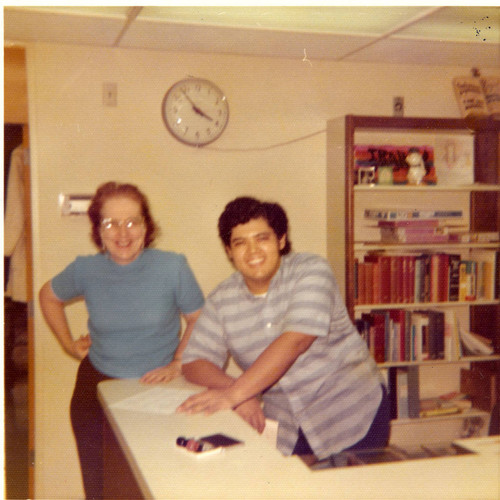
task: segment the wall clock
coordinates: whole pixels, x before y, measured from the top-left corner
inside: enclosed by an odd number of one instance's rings
[[[188,145],[198,147],[211,143],[221,136],[227,124],[229,117],[229,109],[228,102],[224,94],[215,84],[208,80],[197,78],[189,78],[176,82],[167,92],[162,103],[162,116],[168,130],[178,140]]]

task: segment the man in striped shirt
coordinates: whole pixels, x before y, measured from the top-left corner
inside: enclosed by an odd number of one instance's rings
[[[178,408],[178,412],[210,414],[219,410],[232,408],[259,432],[263,431],[266,417],[279,421],[277,446],[285,454],[314,454],[319,460],[346,449],[373,448],[386,446],[389,436],[389,407],[383,379],[365,344],[350,320],[329,264],[321,257],[305,253],[291,253],[291,246],[287,236],[288,224],[286,213],[279,204],[263,203],[253,198],[243,197],[229,202],[219,219],[219,234],[236,272],[214,289],[207,299],[183,356],[183,373],[190,382],[206,386],[207,390],[189,398]],[[238,378],[230,377],[223,369],[230,354],[243,371]]]

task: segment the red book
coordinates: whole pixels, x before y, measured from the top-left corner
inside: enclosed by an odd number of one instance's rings
[[[412,303],[416,300],[414,299],[415,279],[415,265],[416,257],[413,255],[405,256],[405,268],[404,291],[404,303]]]
[[[431,255],[431,261],[430,265],[431,269],[430,276],[430,302],[444,302],[448,300],[449,286],[449,255],[445,253],[437,253]]]
[[[377,363],[385,363],[385,351],[386,333],[385,329],[386,323],[385,313],[372,313],[373,322],[371,328],[371,338],[373,349],[372,353],[374,358]]]
[[[358,293],[357,304],[367,304],[366,297],[366,289],[365,266],[365,262],[358,262],[357,271],[358,269],[357,276],[357,283]]]
[[[404,262],[404,256],[398,255],[396,258],[396,272],[397,276],[396,285],[396,303],[404,303],[404,281],[405,277]]]
[[[365,262],[365,299],[367,304],[373,304],[373,269],[374,265],[373,262]]]
[[[397,303],[397,283],[398,279],[397,270],[397,256],[391,256],[390,259],[390,303]]]
[[[374,283],[374,303],[390,303],[391,299],[390,294],[390,256],[379,254],[370,254],[365,256],[364,261],[374,263],[375,266],[373,275]]]

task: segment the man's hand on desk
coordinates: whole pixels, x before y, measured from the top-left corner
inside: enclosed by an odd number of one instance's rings
[[[145,374],[140,378],[140,382],[146,384],[151,384],[166,383],[178,377],[182,374],[182,362],[179,360],[175,360],[165,366],[160,367],[150,371]]]
[[[260,433],[263,432],[265,425],[265,417],[262,410],[261,404],[258,398],[253,397],[239,404],[238,399],[234,396],[234,392],[229,388],[223,389],[210,389],[194,395],[190,397],[177,408],[177,412],[190,414],[201,413],[209,415],[221,410],[232,409],[243,419]]]
[[[255,397],[244,402],[238,406],[233,410],[255,429],[260,433],[264,432],[265,424],[265,418],[260,400]]]
[[[209,415],[221,410],[232,409],[241,403],[236,397],[231,387],[230,388],[218,389],[210,389],[194,395],[190,397],[177,408],[177,412],[181,412],[190,414],[203,413]]]

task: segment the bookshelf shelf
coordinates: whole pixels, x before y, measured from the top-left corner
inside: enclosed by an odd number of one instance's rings
[[[355,185],[353,188],[355,192],[385,192],[383,191],[394,192],[398,191],[407,192],[417,192],[428,191],[432,192],[441,191],[477,192],[486,191],[490,191],[495,192],[500,191],[500,185],[487,184],[481,183],[473,183],[475,184],[459,185],[442,185],[438,184],[434,185],[415,186],[405,185],[379,185],[375,184],[369,185]]]
[[[431,422],[448,420],[465,419],[479,418],[485,420],[489,420],[489,413],[485,411],[478,409],[473,408],[471,409],[467,409],[457,413],[420,417],[419,419],[405,418],[394,420],[392,422],[393,425],[398,425],[403,426],[410,425],[414,425],[416,420],[420,421],[423,424]]]
[[[500,248],[499,243],[495,242],[485,243],[487,242],[477,243],[455,243],[451,242],[439,243],[398,244],[391,244],[376,242],[355,242],[353,245],[354,251],[360,252],[373,251],[411,251],[439,249],[447,248],[448,249],[461,249],[484,248],[496,249]]]
[[[402,368],[410,366],[430,366],[437,365],[460,364],[475,362],[483,362],[500,361],[500,355],[490,355],[488,356],[464,356],[457,359],[445,360],[430,360],[416,361],[408,362],[410,361],[392,362],[378,363],[379,367],[384,368]]]
[[[437,302],[399,303],[375,304],[358,304],[353,307],[355,311],[377,310],[396,309],[419,309],[431,307],[457,307],[464,306],[468,307],[473,306],[481,306],[500,305],[500,299],[496,299],[494,300],[457,301]]]
[[[500,260],[500,243],[496,241],[476,241],[480,238],[495,238],[490,233],[500,232],[500,139],[500,122],[491,127],[474,131],[461,119],[386,117],[349,115],[327,121],[327,254],[351,317],[359,325],[373,312],[380,324],[384,311],[403,310],[396,314],[409,316],[424,309],[442,311],[450,324],[460,325],[460,330],[477,333],[490,341],[494,350],[494,355],[462,357],[457,335],[453,334],[453,341],[448,337],[445,359],[414,361],[382,362],[374,355],[380,366],[390,372],[390,389],[400,371],[416,372],[417,387],[423,386],[422,398],[437,379],[427,380],[429,369],[451,370],[445,376],[455,392],[460,389],[463,365],[468,365],[473,372],[480,371],[489,381],[493,373],[496,388],[500,388],[500,284],[488,288],[488,293],[477,293],[477,300],[450,300],[439,293],[419,295],[418,302],[394,276],[407,276],[413,265],[406,263],[392,271],[391,294],[395,285],[400,290],[388,299],[387,291],[381,292],[388,280],[387,268],[377,256],[425,259],[425,255],[448,254],[449,261],[488,261],[488,267]],[[453,216],[442,222],[452,232],[462,231],[461,242],[441,241],[437,231],[434,243],[381,243],[382,234],[389,239],[394,233],[382,232],[377,220],[365,218],[366,209],[386,210],[400,209],[410,212],[414,210],[460,212],[461,217]],[[360,154],[369,150],[371,161],[384,151],[394,155],[396,170],[404,165],[405,156],[396,156],[414,146],[424,147],[421,151],[432,151],[438,183],[426,185],[388,184],[362,184],[367,180],[358,171],[367,157]],[[359,262],[372,262],[379,266],[377,287],[365,296],[360,293]],[[470,160],[457,167],[457,177],[449,176],[443,163],[443,142],[459,147],[455,152]],[[386,359],[408,359],[400,355],[411,344],[398,343],[399,337],[392,335],[385,338]],[[426,417],[422,420],[455,419],[475,414],[474,410],[453,415]],[[417,234],[399,230],[395,234],[415,238]],[[369,340],[371,334],[364,324],[363,336]],[[436,271],[438,264],[434,264],[434,284],[439,279]],[[388,321],[400,321],[400,330],[405,320],[391,317]],[[493,405],[496,395],[491,391],[489,404]],[[498,256],[491,262],[485,254]],[[384,292],[386,300],[368,300],[382,297]],[[422,353],[417,354],[413,359],[422,359]],[[418,263],[419,269],[430,264]],[[420,419],[410,418],[411,424]],[[465,243],[465,236],[473,240]],[[410,279],[411,287],[417,284]]]

